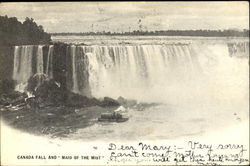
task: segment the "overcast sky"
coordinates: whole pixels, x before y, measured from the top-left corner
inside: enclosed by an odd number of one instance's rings
[[[0,15],[7,15],[10,17],[17,17],[21,22],[27,17],[31,17],[48,32],[76,32],[99,31],[127,31],[138,30],[139,26],[144,30],[159,30],[178,29],[182,30],[187,29],[230,29],[234,28],[239,29],[248,29],[249,25],[249,7],[248,2],[243,2],[59,2],[52,2],[12,3],[0,3]]]

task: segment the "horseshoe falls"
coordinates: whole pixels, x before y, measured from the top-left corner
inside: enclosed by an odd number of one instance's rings
[[[78,43],[70,43],[47,45],[38,45],[14,46],[13,51],[13,70],[12,77],[16,84],[16,90],[27,92],[28,80],[33,77],[37,77],[37,86],[47,79],[54,79],[60,86],[80,95],[97,98],[110,97],[116,99],[121,96],[127,99],[135,99],[139,105],[143,103],[159,103],[159,105],[148,107],[143,111],[133,108],[129,108],[128,114],[130,118],[127,123],[106,125],[101,127],[97,124],[80,130],[72,138],[94,138],[99,137],[112,139],[119,138],[129,139],[136,138],[174,138],[183,136],[200,135],[208,131],[221,128],[242,122],[247,122],[249,105],[249,63],[249,41],[241,39],[236,40],[228,39],[215,40],[209,39],[169,40],[144,40],[133,41],[129,39],[124,42],[120,40],[114,41],[99,40],[83,43],[85,39]],[[152,134],[147,133],[152,130]]]
[[[102,46],[98,45],[88,46],[69,46],[73,72],[72,81],[73,85],[71,89],[75,92],[83,95],[87,91],[82,89],[83,85],[89,85],[91,95],[98,98],[108,96],[115,98],[122,96],[126,98],[135,99],[143,101],[150,101],[161,102],[165,100],[175,100],[182,97],[189,98],[196,93],[202,96],[201,92],[205,93],[209,85],[213,86],[213,82],[223,83],[224,73],[220,73],[220,69],[228,68],[228,72],[234,71],[237,63],[244,63],[247,68],[247,60],[232,59],[231,57],[229,46],[225,44],[212,45],[192,44],[167,44],[163,45],[120,45]],[[221,87],[213,87],[215,92]],[[235,79],[232,74],[231,79]]]
[[[212,87],[211,91],[211,95],[215,95],[212,92],[221,91],[226,88],[225,79],[233,79],[244,74],[248,66],[247,61],[249,50],[248,42],[228,43],[184,43],[150,44],[121,44],[99,45],[85,45],[71,44],[65,45],[63,52],[57,52],[61,49],[54,45],[46,46],[41,45],[17,46],[14,49],[14,59],[13,78],[17,83],[16,89],[24,92],[27,88],[27,83],[30,78],[35,75],[46,76],[50,79],[56,79],[60,84],[64,84],[70,91],[86,96],[90,96],[100,98],[107,96],[117,98],[120,96],[141,101],[146,101],[163,102],[166,100],[174,100],[182,98],[190,98],[195,95],[200,96],[208,93],[206,89]],[[63,82],[57,77],[65,71],[64,78],[65,82]],[[239,75],[235,75],[234,72],[239,72]],[[41,78],[38,85],[44,80]],[[218,86],[214,86],[215,82]],[[61,67],[59,71],[58,66]]]
[[[108,96],[116,98],[120,96],[131,98],[137,98],[142,97],[146,93],[153,90],[157,86],[161,86],[163,87],[171,83],[175,83],[182,79],[182,81],[191,79],[200,68],[199,64],[197,61],[197,56],[194,49],[188,45],[182,44],[180,45],[160,45],[118,46],[70,46],[71,52],[73,73],[83,62],[85,65],[88,72],[88,78],[91,94],[96,97],[101,97]],[[84,81],[80,76],[75,76],[78,74],[73,74],[73,91],[81,94],[81,90],[77,90],[79,82]],[[75,49],[79,50],[78,54],[82,54],[82,56],[77,55]],[[84,55],[87,61],[81,60]]]

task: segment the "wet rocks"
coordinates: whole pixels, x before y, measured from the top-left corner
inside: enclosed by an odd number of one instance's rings
[[[80,95],[72,92],[60,86],[56,81],[51,79],[52,80],[44,80],[38,87],[34,89],[33,94],[36,98],[29,99],[28,102],[29,106],[33,108],[35,107],[42,108],[49,106],[56,106],[79,107],[99,106],[103,107],[116,106],[120,106],[119,102],[116,100],[105,96],[103,100],[98,100],[98,99]]]
[[[11,92],[1,94],[0,97],[0,105],[8,106],[9,105],[19,105],[26,102],[25,101],[25,100],[28,96],[24,93],[19,92],[15,91],[11,91]]]
[[[111,112],[115,110],[120,105],[118,101],[112,98],[106,97],[102,100],[97,99],[79,95],[69,91],[65,88],[62,87],[54,80],[43,79],[37,87],[37,81],[33,82],[35,86],[29,86],[33,88],[32,93],[33,97],[29,97],[24,93],[12,91],[0,95],[0,109],[4,119],[6,123],[15,128],[28,132],[39,135],[44,134],[49,135],[53,137],[62,137],[67,136],[70,132],[75,132],[77,128],[83,128],[90,125],[94,124],[98,117],[104,112]]]
[[[103,101],[101,101],[100,106],[106,107],[113,106],[120,106],[120,105],[118,101],[113,99],[109,97],[104,97]]]
[[[48,106],[58,106],[63,105],[67,97],[67,92],[61,87],[53,80],[47,80],[37,87],[33,93],[33,94],[35,97],[35,98],[31,100],[37,100],[32,103],[37,103],[40,108]],[[35,104],[30,104],[33,105]]]
[[[118,96],[117,102],[121,105],[125,107],[132,107],[136,105],[137,103],[137,101],[135,100],[129,100],[124,98],[120,96],[119,98]]]
[[[14,80],[8,79],[0,79],[0,94],[7,93],[14,91],[14,87],[15,83]]]
[[[33,93],[35,92],[38,87],[46,81],[48,81],[48,76],[46,74],[42,73],[37,73],[31,77],[28,81],[28,83],[27,90]]]
[[[70,92],[68,92],[66,104],[66,106],[75,107],[82,107],[93,106],[100,105],[100,101],[95,98],[89,98],[85,96],[81,96],[81,95]]]

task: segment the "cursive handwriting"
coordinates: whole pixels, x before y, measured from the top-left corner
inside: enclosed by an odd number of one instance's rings
[[[135,145],[126,145],[120,144],[110,143],[108,149],[110,153],[109,158],[109,162],[120,163],[130,163],[130,162],[138,164],[147,164],[148,162],[155,163],[166,163],[178,165],[192,163],[198,165],[208,165],[241,164],[245,164],[249,163],[249,159],[247,153],[247,149],[245,149],[243,145],[237,144],[216,144],[218,145],[210,144],[206,144],[201,142],[195,141],[188,141],[186,145],[182,147],[174,145],[156,145],[140,142]]]

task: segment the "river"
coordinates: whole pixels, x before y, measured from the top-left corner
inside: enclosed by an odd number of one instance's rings
[[[243,52],[239,43],[249,43],[248,38],[220,38],[190,37],[138,36],[52,36],[53,41],[60,41],[73,44],[86,44],[74,46],[71,50],[72,57],[79,58],[75,53],[74,49],[78,49],[88,56],[89,60],[89,79],[92,95],[96,97],[102,97],[107,96],[115,98],[122,96],[129,99],[134,99],[138,102],[159,103],[158,105],[141,110],[129,108],[126,113],[129,119],[126,123],[95,123],[91,126],[80,130],[70,136],[77,139],[89,140],[110,139],[126,140],[155,139],[174,139],[184,137],[196,137],[224,130],[233,126],[249,121],[248,111],[249,105],[248,101],[249,95],[248,88],[249,82],[248,75],[249,63],[248,65],[249,53],[247,48]],[[237,51],[230,52],[230,42]],[[78,77],[75,75],[75,83],[79,83]],[[73,91],[81,93],[76,87]]]

